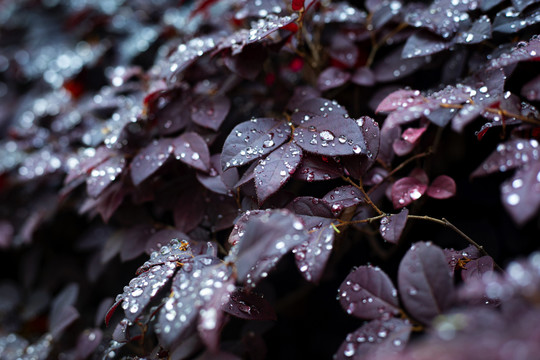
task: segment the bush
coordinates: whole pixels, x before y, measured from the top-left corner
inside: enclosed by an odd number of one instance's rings
[[[532,0],[436,0],[431,3],[367,0],[364,4],[324,1],[137,1],[103,0],[94,2],[46,0],[41,1],[8,1],[0,5],[0,200],[0,254],[4,277],[0,284],[0,358],[5,359],[297,359],[302,358],[379,359],[534,359],[540,351],[540,255],[537,244],[540,197],[539,116],[540,84],[540,40],[534,32],[540,19],[540,2]]]

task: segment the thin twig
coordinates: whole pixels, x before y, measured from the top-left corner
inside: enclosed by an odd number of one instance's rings
[[[368,195],[365,191],[363,187],[362,181],[360,178],[359,183],[360,184],[357,184],[348,177],[342,175],[342,179],[346,181],[361,191],[364,197],[364,199],[379,215],[383,215],[384,214],[372,201]]]
[[[408,219],[416,219],[430,221],[442,225],[451,229],[464,238],[468,242],[479,250],[482,255],[486,256],[490,256],[485,250],[483,246],[479,244],[446,219],[445,218],[439,219],[428,216],[408,215]],[[494,266],[498,271],[504,272],[504,271],[494,260]]]

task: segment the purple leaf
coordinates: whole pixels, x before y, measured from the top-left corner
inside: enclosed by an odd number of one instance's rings
[[[450,38],[460,27],[464,22],[465,24],[469,21],[469,15],[465,12],[463,7],[459,7],[459,3],[456,4],[450,0],[436,0],[428,8],[419,8],[407,14],[405,20],[410,26],[425,28],[445,38]]]
[[[123,171],[126,165],[125,157],[121,156],[115,156],[105,161],[93,168],[86,180],[87,190],[88,195],[95,198],[99,196]]]
[[[484,109],[500,101],[503,96],[504,87],[506,76],[502,69],[495,69],[494,71],[482,71],[480,81],[476,85],[475,90],[470,91],[472,101],[464,106],[452,120],[452,127],[456,132],[461,132],[466,125],[472,121],[482,113]]]
[[[196,176],[198,181],[209,190],[217,194],[230,195],[235,188],[239,186],[240,181],[238,179],[238,170],[235,168],[230,168],[224,171],[222,171],[220,163],[220,154],[214,154],[210,159],[210,168],[207,175],[199,172]],[[256,165],[252,164],[253,168]],[[249,181],[246,178],[245,181]]]
[[[292,248],[309,239],[309,235],[305,229],[303,222],[289,211],[285,210],[272,210],[252,215],[250,217],[244,228],[244,232],[237,244],[231,251],[230,257],[235,258],[238,281],[245,284],[250,287],[254,287],[262,278],[266,277],[269,271],[276,265],[280,258],[290,251]]]
[[[293,113],[291,119],[294,125],[300,126],[314,117],[333,118],[339,119],[340,122],[342,118],[349,118],[349,116],[346,109],[340,105],[337,101],[318,97],[313,98],[308,98],[298,103],[292,110]]]
[[[186,132],[173,140],[172,143],[174,154],[177,159],[190,166],[203,171],[208,171],[210,167],[210,156],[207,143],[204,140],[200,135],[194,132]]]
[[[528,42],[520,42],[516,47],[512,48],[509,54],[505,53],[501,54],[498,58],[491,60],[487,69],[485,70],[492,70],[505,67],[519,62],[526,61],[538,61],[540,54],[540,37],[534,37]],[[536,21],[540,21],[540,9],[537,9],[538,15]]]
[[[253,292],[249,292],[241,288],[238,288],[231,294],[228,302],[222,306],[222,310],[236,317],[249,320],[276,320],[276,315],[273,307],[264,297]]]
[[[518,170],[511,179],[504,182],[501,186],[501,198],[504,206],[511,216],[514,221],[519,225],[523,225],[536,214],[540,205],[540,161],[536,160],[529,163]]]
[[[388,276],[379,268],[368,265],[359,267],[348,275],[341,285],[338,291],[340,304],[348,313],[363,319],[373,319],[384,318],[385,316],[398,314],[400,310],[397,295],[397,291]]]
[[[188,191],[182,192],[176,201],[173,211],[173,215],[175,227],[184,232],[189,232],[196,228],[202,221],[207,207],[204,191],[200,186],[194,186]]]
[[[483,256],[477,259],[473,260],[466,263],[465,268],[461,272],[462,277],[465,282],[470,281],[473,279],[481,279],[484,273],[493,271],[494,267],[494,263],[493,259],[489,256]]]
[[[221,158],[221,167],[225,170],[231,167],[241,166],[270,153],[281,145],[286,142],[290,133],[290,128],[285,122],[270,118],[259,118],[241,123],[234,128],[225,141]]]
[[[230,102],[229,98],[221,95],[217,95],[212,97],[205,97],[192,105],[191,112],[191,117],[194,122],[199,125],[217,131],[229,112],[230,106]]]
[[[426,193],[430,197],[438,199],[446,199],[451,197],[456,194],[456,184],[454,180],[450,177],[446,175],[437,176],[429,186]]]
[[[326,91],[344,85],[351,78],[351,74],[339,68],[335,67],[329,67],[322,71],[317,80],[317,88],[322,91]]]
[[[76,359],[85,359],[89,357],[97,348],[101,343],[103,337],[103,333],[100,329],[96,328],[97,329],[88,329],[80,333],[80,334],[77,340],[77,344],[75,349]]]
[[[378,82],[389,82],[397,80],[407,76],[413,73],[431,60],[429,56],[403,59],[401,55],[403,51],[403,47],[400,46],[389,54],[374,66],[373,70],[375,78]]]
[[[198,329],[203,332],[207,340],[210,340],[209,336],[216,336],[208,333],[220,327],[221,313],[220,305],[205,308],[206,305],[216,304],[216,296],[218,297],[217,303],[226,298],[228,293],[234,291],[232,272],[231,268],[222,263],[219,259],[212,257],[203,257],[199,256],[185,262],[173,279],[171,291],[171,295],[159,311],[156,327],[156,332],[161,343],[168,347],[174,344],[180,339],[188,337],[199,324]]]
[[[358,67],[352,75],[351,79],[351,82],[357,85],[364,86],[371,86],[375,84],[375,77],[371,69],[367,67]]]
[[[295,128],[293,135],[294,141],[305,150],[309,152],[330,156],[345,155],[357,155],[362,154],[371,157],[378,152],[378,128],[370,117],[362,117],[357,120],[350,119],[346,114],[342,115],[341,107],[336,103],[324,102],[315,116],[300,112],[293,115],[293,120],[300,120],[298,127]],[[338,110],[334,112],[336,106]],[[373,142],[372,137],[376,137]]]
[[[503,172],[520,167],[532,161],[538,160],[539,156],[538,141],[534,139],[527,140],[523,139],[515,139],[499,144],[496,149],[471,175],[471,177],[475,177],[482,176],[498,172]]]
[[[454,273],[455,269],[461,259],[475,259],[479,258],[481,254],[477,248],[470,244],[468,247],[462,250],[447,249],[443,249],[446,259],[447,263],[452,274]]]
[[[383,217],[380,222],[379,232],[385,241],[392,243],[397,244],[399,240],[407,222],[409,210],[404,207],[401,212],[397,214],[392,215]]]
[[[79,318],[79,313],[75,307],[73,306],[78,296],[79,288],[77,284],[70,284],[52,301],[51,310],[49,321],[49,330],[55,339],[57,338],[63,333],[66,328]]]
[[[134,259],[145,252],[146,248],[146,244],[149,237],[151,237],[155,230],[153,226],[149,224],[144,223],[142,224],[138,224],[134,226],[123,231],[121,235],[114,235],[117,236],[121,236],[124,238],[121,242],[120,258],[123,262]],[[166,240],[163,244],[168,243],[172,237]]]
[[[425,324],[429,324],[433,318],[447,310],[452,306],[454,299],[454,287],[451,273],[449,272],[446,259],[443,252],[439,247],[428,242],[419,242],[412,245],[401,261],[398,273],[398,282],[401,299],[408,312],[416,319]]]
[[[472,44],[479,43],[483,41],[491,38],[491,23],[489,18],[487,15],[483,15],[477,19],[468,30],[459,32],[454,40],[457,43],[468,44]]]
[[[64,184],[67,184],[73,181],[82,175],[90,173],[91,170],[108,159],[115,155],[114,151],[104,146],[101,146],[83,153],[78,159],[76,166],[68,168],[68,174],[64,180]]]
[[[164,138],[158,140],[154,140],[147,146],[140,150],[138,154],[134,158],[131,164],[131,177],[134,185],[138,185],[141,183],[156,171],[162,166],[172,153],[174,149],[172,145],[172,140]]]
[[[231,56],[226,56],[224,62],[227,67],[233,72],[245,79],[254,80],[261,71],[264,63],[267,57],[267,52],[266,47],[261,44],[257,43],[244,47],[241,53]]]
[[[423,195],[427,189],[427,185],[416,178],[411,176],[402,178],[397,181],[392,185],[391,194],[393,204],[395,209],[399,209],[408,205],[414,201],[419,199]]]
[[[168,58],[162,60],[164,63],[162,68],[169,70],[167,78],[172,78],[182,72],[198,58],[216,47],[215,36],[210,35],[198,38],[193,38],[184,44],[182,44],[174,48],[174,52],[168,56]]]
[[[359,55],[359,51],[355,44],[346,36],[342,34],[338,34],[333,37],[331,43],[330,42],[329,54],[332,59],[333,60],[338,62],[349,69],[354,67],[358,59]]]
[[[293,175],[295,179],[301,180],[309,182],[316,181],[323,181],[338,178],[343,175],[343,172],[340,165],[330,158],[315,156],[311,154],[305,154],[302,161]]]
[[[323,202],[325,202],[332,211],[334,217],[338,217],[344,209],[354,206],[361,203],[363,196],[360,190],[355,187],[351,185],[346,185],[348,186],[343,186],[333,189],[322,198]]]
[[[419,31],[408,38],[402,51],[402,57],[406,59],[425,56],[434,54],[443,51],[450,47],[452,43],[444,40],[437,36],[428,32]]]
[[[337,360],[344,360],[353,359],[357,360],[366,359],[394,359],[393,355],[400,353],[408,343],[410,334],[412,330],[412,325],[406,320],[393,318],[388,320],[372,320],[355,331],[347,335],[346,339],[341,345],[334,357]]]
[[[540,8],[534,8],[521,12],[517,11],[514,7],[509,7],[498,12],[493,22],[493,31],[507,34],[511,34],[536,24],[540,21]]]
[[[323,275],[326,264],[333,248],[333,242],[335,238],[335,231],[330,219],[317,218],[318,222],[316,226],[308,228],[309,234],[308,240],[295,247],[292,251],[295,255],[296,264],[301,274],[306,280],[314,283],[318,283]]]
[[[299,86],[294,88],[294,92],[286,107],[286,109],[294,112],[298,105],[311,99],[320,98],[321,94],[318,90],[308,86]]]
[[[301,160],[302,156],[302,150],[292,142],[288,142],[275,150],[268,156],[264,160],[260,160],[258,165],[254,168],[255,183],[259,204],[262,204],[270,196],[279,190],[290,178],[295,171]]]
[[[526,83],[522,88],[520,93],[530,101],[540,101],[540,75],[539,75],[534,78]]]
[[[145,235],[145,247],[144,251],[150,256],[153,252],[159,252],[161,247],[170,243],[171,239],[175,239],[188,241],[189,237],[181,231],[174,229],[169,228],[167,229],[163,229],[154,233],[151,235]]]
[[[424,104],[425,100],[418,90],[401,90],[401,89],[391,93],[382,100],[377,107],[375,111],[376,113],[381,112],[391,112],[399,109],[404,108],[415,105],[419,105]]]
[[[310,217],[327,218],[332,218],[334,217],[329,205],[321,199],[313,197],[307,196],[295,198],[286,208],[290,210],[294,213],[298,215],[305,215]]]

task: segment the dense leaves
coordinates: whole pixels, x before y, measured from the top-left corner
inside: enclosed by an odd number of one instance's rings
[[[536,250],[540,196],[538,39],[539,4],[536,0],[326,1],[254,0],[140,1],[9,1],[0,5],[0,262],[0,359],[230,359],[295,358],[420,359],[534,358],[538,352],[538,253],[514,262]],[[505,273],[498,264],[509,264]]]

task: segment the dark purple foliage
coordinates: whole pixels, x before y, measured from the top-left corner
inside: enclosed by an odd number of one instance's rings
[[[399,312],[398,295],[397,291],[389,278],[380,268],[371,266],[360,266],[346,277],[338,291],[338,295],[341,305],[348,313],[363,319],[378,319],[383,318],[389,315],[395,315]]]
[[[454,299],[454,293],[451,273],[448,269],[443,251],[438,247],[430,243],[420,242],[413,245],[403,258],[399,266],[398,277],[400,296],[405,308],[416,319],[425,324],[430,323],[433,318],[447,310],[453,305]]]
[[[275,0],[261,1],[7,1],[0,5],[0,262],[0,359],[28,359],[242,359],[321,358],[383,360],[456,359],[536,359],[539,349],[540,260],[537,241],[540,188],[539,33],[540,7],[538,0],[318,1]]]

